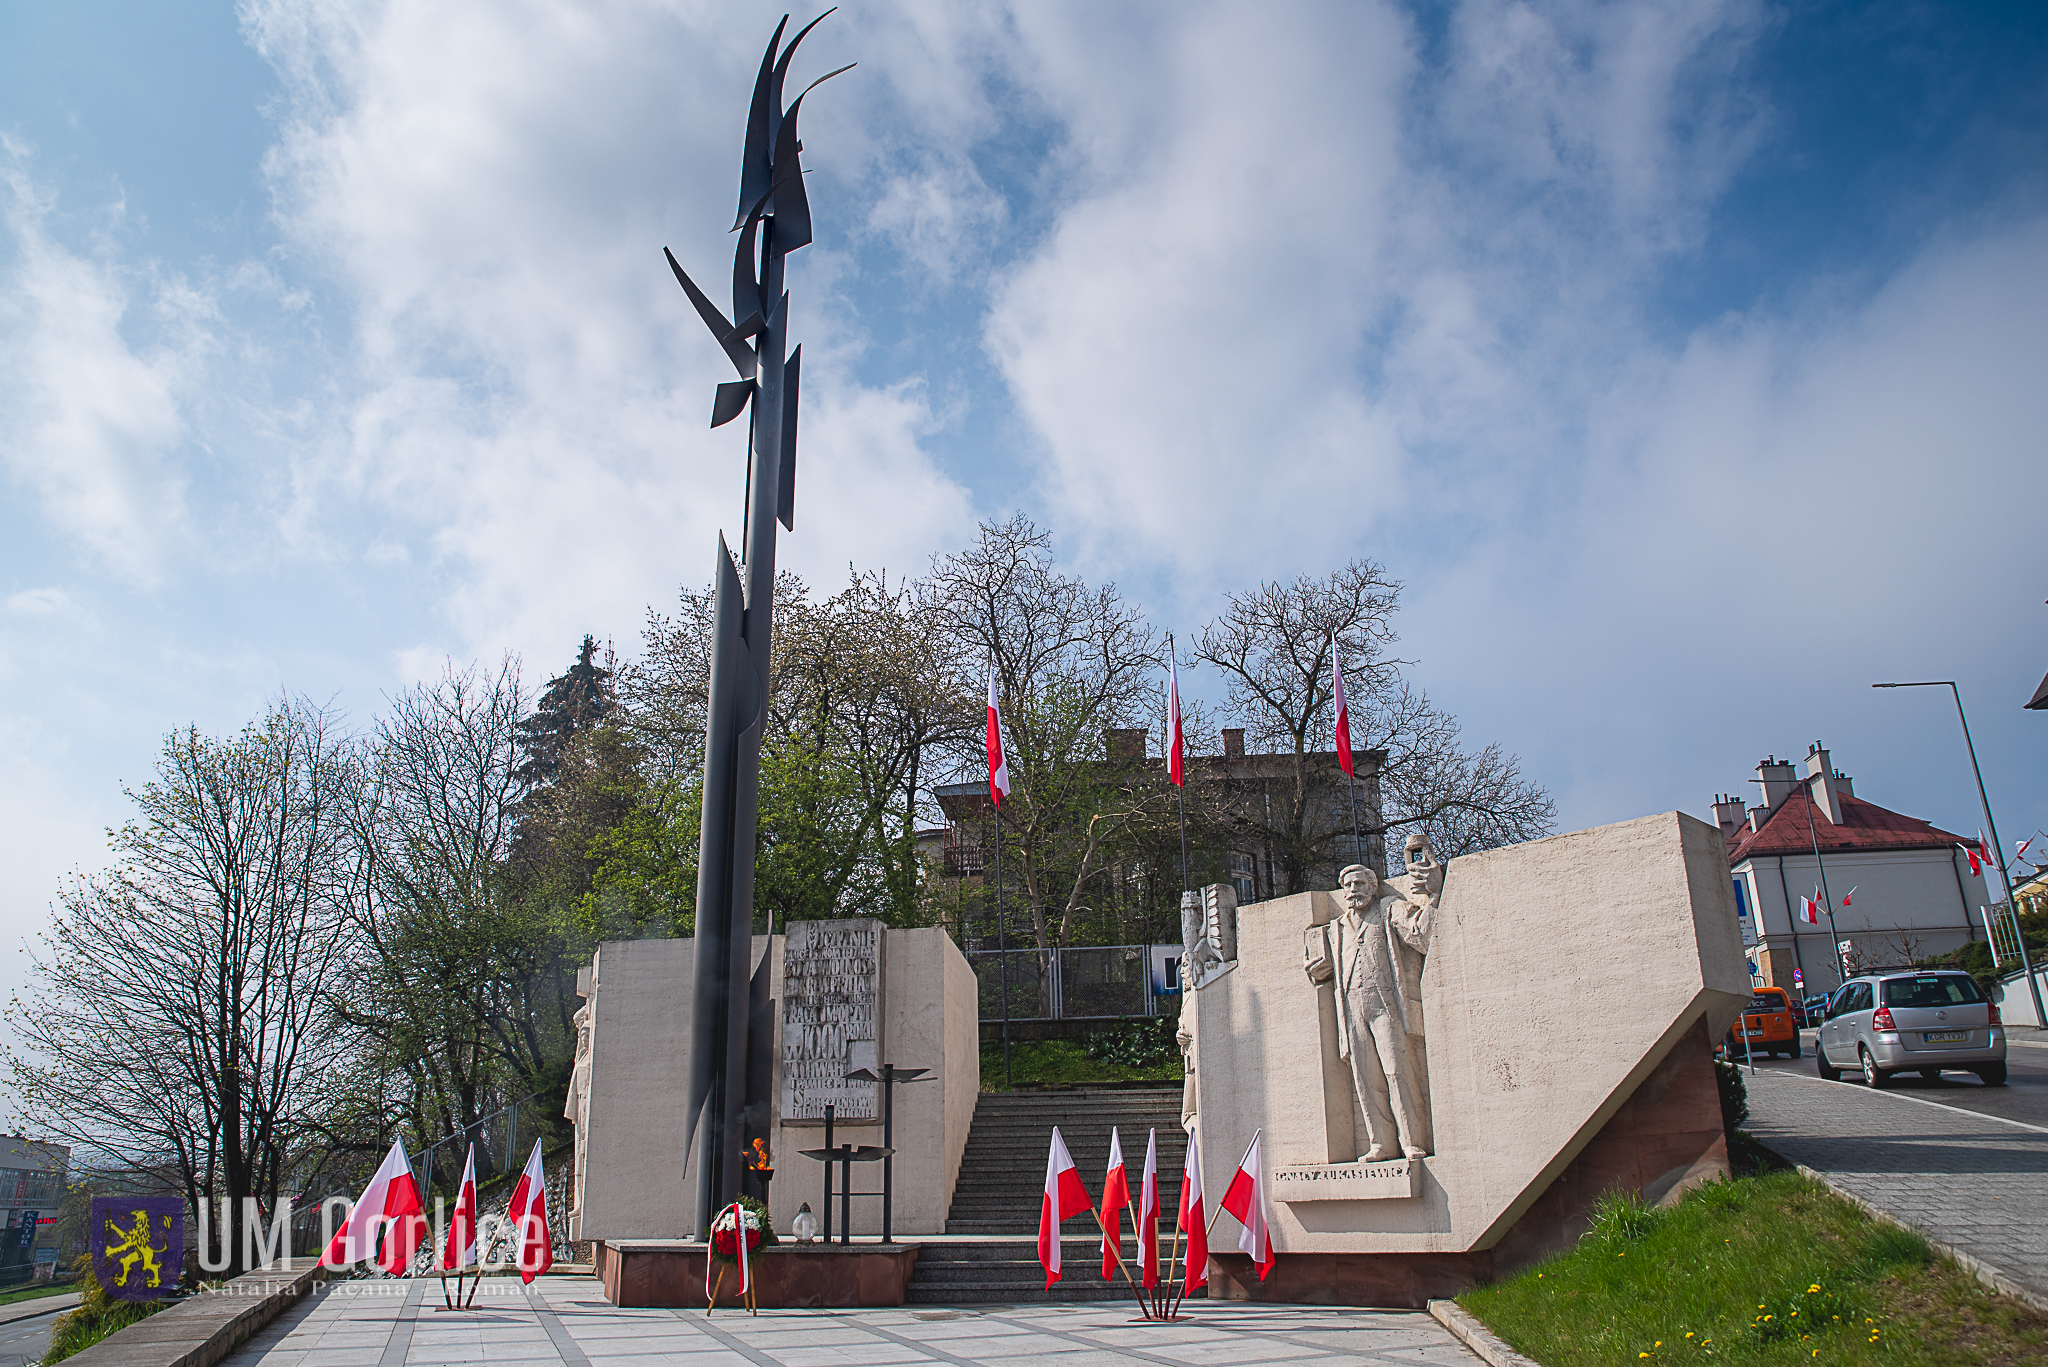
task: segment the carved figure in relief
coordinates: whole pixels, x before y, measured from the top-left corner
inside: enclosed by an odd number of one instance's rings
[[[1382,893],[1377,875],[1364,865],[1350,865],[1338,875],[1344,912],[1328,925],[1309,928],[1305,969],[1312,984],[1331,984],[1336,994],[1339,1054],[1348,1064],[1355,1097],[1366,1124],[1368,1148],[1358,1161],[1373,1162],[1428,1156],[1433,1146],[1424,1060],[1425,1038],[1420,978],[1431,940],[1442,872],[1424,836],[1416,833],[1407,843],[1407,869],[1395,888]]]

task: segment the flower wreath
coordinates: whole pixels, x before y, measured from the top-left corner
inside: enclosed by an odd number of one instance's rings
[[[735,1261],[738,1257],[740,1229],[744,1228],[747,1249],[750,1254],[766,1242],[772,1244],[774,1239],[765,1210],[752,1198],[740,1197],[738,1212],[729,1205],[715,1217],[711,1233],[712,1253],[722,1261]]]

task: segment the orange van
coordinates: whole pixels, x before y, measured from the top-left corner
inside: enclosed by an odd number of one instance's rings
[[[1727,1055],[1738,1062],[1745,1057],[1744,1035],[1748,1036],[1748,1053],[1756,1055],[1775,1055],[1781,1052],[1794,1059],[1801,1056],[1800,1038],[1789,998],[1783,989],[1772,987],[1755,988],[1751,1001],[1738,1023],[1729,1030],[1726,1043]]]

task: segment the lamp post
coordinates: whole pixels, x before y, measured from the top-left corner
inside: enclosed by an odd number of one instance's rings
[[[1915,681],[1875,683],[1871,687],[1885,689],[1905,687],[1946,686],[1951,689],[1973,768],[1993,848],[1998,852],[1995,861],[2001,876],[2008,908],[2012,913],[2021,962],[2037,1021],[2048,1026],[2048,1011],[2044,1011],[2042,997],[2024,941],[2012,895],[2012,885],[2005,866],[2003,850],[1968,726],[1958,687],[1954,681]]]

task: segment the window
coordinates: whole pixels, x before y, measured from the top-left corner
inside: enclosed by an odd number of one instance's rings
[[[1233,852],[1229,857],[1230,872],[1238,902],[1242,905],[1255,901],[1254,862],[1250,853]]]
[[[1883,982],[1883,1002],[1888,1007],[1914,1008],[1919,1007],[1932,1008],[1979,1002],[1982,998],[1973,979],[1963,974],[1943,974],[1890,979]]]
[[[1771,991],[1763,991],[1755,994],[1748,1008],[1748,1013],[1771,1013],[1784,1012],[1789,1009],[1786,1001],[1779,993]]]

